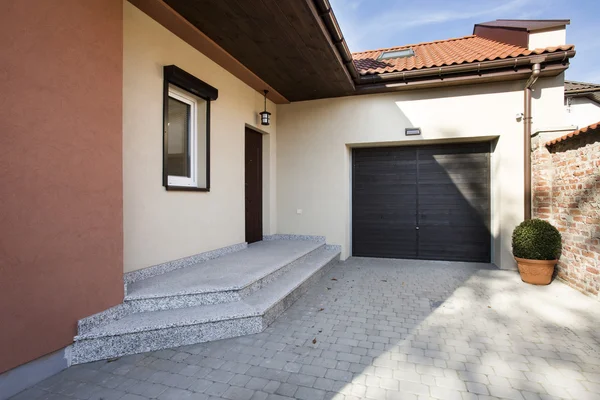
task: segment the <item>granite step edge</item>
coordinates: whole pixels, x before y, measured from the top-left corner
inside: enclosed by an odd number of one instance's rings
[[[290,265],[295,263],[326,247],[326,244],[321,242],[314,242],[316,246],[308,251],[287,258],[277,264],[274,269],[263,275],[255,278],[255,279],[242,285],[234,285],[232,286],[209,290],[187,290],[173,291],[167,295],[163,294],[154,295],[152,294],[146,294],[138,295],[130,293],[127,294],[124,299],[126,301],[142,300],[157,299],[162,299],[177,296],[208,295],[230,292],[240,292],[249,289],[274,275],[273,279],[277,277],[281,270],[290,267]],[[195,266],[191,266],[187,268],[192,268]],[[214,303],[206,303],[209,304],[216,304]]]
[[[324,265],[313,273],[308,278],[298,285],[285,296],[277,302],[264,310],[261,310],[261,314],[265,328],[272,324],[281,314],[290,307],[317,282],[331,270],[336,265],[340,262],[340,251],[331,257]]]
[[[255,295],[254,302],[248,302],[240,301],[228,303],[224,303],[155,311],[133,312],[129,309],[129,313],[113,321],[115,325],[111,326],[110,323],[85,332],[81,332],[74,340],[80,340],[110,336],[114,336],[144,331],[158,330],[166,328],[213,322],[230,319],[258,316],[268,307],[261,309],[259,305],[261,300],[271,305],[281,300],[321,268],[325,264],[322,258],[328,261],[334,252],[321,248],[320,252],[312,253],[312,256],[302,259],[311,269],[308,275],[302,270],[295,270],[289,271],[293,278],[282,275],[281,281],[275,281],[270,284],[276,286],[283,286],[284,292],[274,290],[267,285],[265,289],[270,295],[270,297],[259,294]],[[133,318],[125,323],[119,323],[118,319],[130,317]]]
[[[200,306],[177,310],[170,310],[153,311],[137,313],[132,313],[125,317],[135,318],[132,320],[128,320],[124,323],[119,324],[120,320],[113,321],[116,326],[111,325],[110,323],[99,327],[86,333],[80,334],[74,337],[74,342],[85,340],[107,337],[111,337],[143,332],[159,331],[165,329],[218,322],[243,318],[255,317],[260,316],[260,312],[255,308],[243,302],[237,302],[235,303],[227,304],[227,308],[223,310],[220,304],[216,305]],[[173,313],[177,311],[180,316]]]
[[[340,251],[327,251],[323,260],[301,281],[285,292],[284,296],[274,303],[261,309],[257,307],[256,311],[258,315],[182,326],[163,327],[157,330],[134,332],[119,335],[84,339],[76,342],[73,347],[72,363],[77,364],[144,352],[241,336],[262,332],[278,317],[335,265],[339,262]]]
[[[117,305],[78,320],[78,334],[85,334],[96,328],[100,327],[132,314],[139,312],[170,309],[182,307],[174,307],[153,308],[143,304],[136,303],[136,297],[129,295],[126,290],[123,303]],[[192,307],[197,305],[216,304],[241,300],[242,296],[231,291],[223,291],[219,292],[210,292],[202,295],[217,298],[217,301],[196,300],[192,299],[183,307]],[[271,273],[276,272],[294,262],[326,246],[324,239],[318,236],[317,240],[311,240],[320,245],[310,251],[299,256]],[[227,251],[223,251],[218,255],[214,255],[201,261],[194,265],[200,265],[207,261],[224,256],[245,249],[247,245],[243,247],[230,246]],[[266,240],[303,240],[295,236],[286,239],[275,237],[271,237]],[[132,280],[129,283],[155,276],[151,275]],[[246,287],[254,284],[262,279],[259,279],[247,284]],[[185,299],[174,299],[173,302],[181,302]],[[187,294],[176,294],[173,296],[190,296]],[[170,272],[170,269],[159,274]],[[248,293],[255,291],[251,289]]]
[[[99,327],[103,326],[132,314],[134,312],[131,308],[129,304],[121,303],[117,305],[97,313],[81,319],[77,321],[77,329],[78,335],[85,334]]]
[[[281,281],[276,280],[263,287],[271,294],[271,298],[267,298],[259,293],[247,297],[248,302],[242,300],[229,303],[222,303],[187,307],[176,309],[141,311],[127,304],[109,309],[111,319],[106,318],[101,325],[89,325],[79,331],[74,341],[147,331],[158,330],[172,327],[215,322],[230,319],[258,316],[282,300],[332,259],[339,256],[339,253],[320,247],[319,251],[311,252],[310,257],[304,257],[297,265],[303,262],[315,265],[308,275],[304,272],[292,270],[286,272],[297,276],[291,279],[284,274],[280,275]],[[142,322],[130,321],[135,325],[122,328],[110,326],[111,322],[116,323],[124,317],[138,315]],[[269,285],[283,285],[285,292],[278,292],[275,299],[272,294],[273,290],[269,289]],[[176,316],[172,312],[177,312],[180,316]],[[294,287],[289,285],[294,282]]]
[[[156,311],[205,305],[217,304],[240,301],[266,286],[314,255],[325,249],[325,245],[320,245],[291,262],[250,283],[240,290],[233,290],[214,292],[172,294],[168,296],[154,297],[140,297],[138,298],[126,297],[125,301],[135,312]]]
[[[279,281],[274,282],[265,292],[258,293],[254,296],[246,300],[246,302],[257,309],[260,314],[263,314],[278,303],[295,292],[308,281],[318,274],[335,261],[339,260],[340,253],[332,250],[324,250],[311,260],[307,260],[307,265],[302,269],[291,271]]]
[[[151,331],[134,332],[122,335],[88,339],[75,342],[72,348],[72,364],[78,364],[139,353],[200,343],[209,341],[225,339],[240,336],[262,332],[264,328],[262,318],[258,316],[183,326],[177,326]]]

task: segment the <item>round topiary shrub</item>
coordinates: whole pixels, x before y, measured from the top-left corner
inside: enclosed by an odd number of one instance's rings
[[[533,219],[524,221],[514,229],[512,237],[512,250],[515,257],[534,260],[553,260],[558,259],[561,249],[561,234],[553,225],[546,221],[538,219]]]

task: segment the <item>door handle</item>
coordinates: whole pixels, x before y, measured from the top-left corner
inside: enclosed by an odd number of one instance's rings
[[[420,229],[419,226],[414,227],[417,229],[415,230],[419,230]]]

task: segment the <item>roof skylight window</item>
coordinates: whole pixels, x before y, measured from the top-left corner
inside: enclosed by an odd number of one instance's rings
[[[406,58],[411,57],[415,55],[414,50],[411,48],[407,49],[393,51],[389,51],[383,52],[382,53],[378,58],[380,60],[390,59],[395,58]]]

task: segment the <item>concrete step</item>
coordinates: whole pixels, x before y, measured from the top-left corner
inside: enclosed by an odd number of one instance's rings
[[[274,279],[264,283],[259,290],[254,291],[242,299],[224,303],[203,305],[157,311],[149,311],[132,313],[102,325],[92,328],[76,337],[72,352],[72,363],[76,364],[137,353],[233,337],[260,332],[270,324],[307,290],[310,285],[322,277],[339,260],[340,248],[319,246]]]
[[[287,271],[304,258],[325,246],[324,241],[298,240],[269,240],[251,244],[245,249],[196,264],[130,283],[126,287],[126,295],[123,303],[97,314],[84,318],[78,322],[78,332],[82,334],[133,313],[166,310],[204,305],[238,301],[252,293]]]
[[[166,310],[170,309],[222,303],[240,300],[294,267],[296,263],[324,246],[322,242],[282,240],[280,241],[265,241],[252,244],[245,250],[193,266],[177,270],[158,276],[139,281],[129,285],[125,300],[135,312]]]

